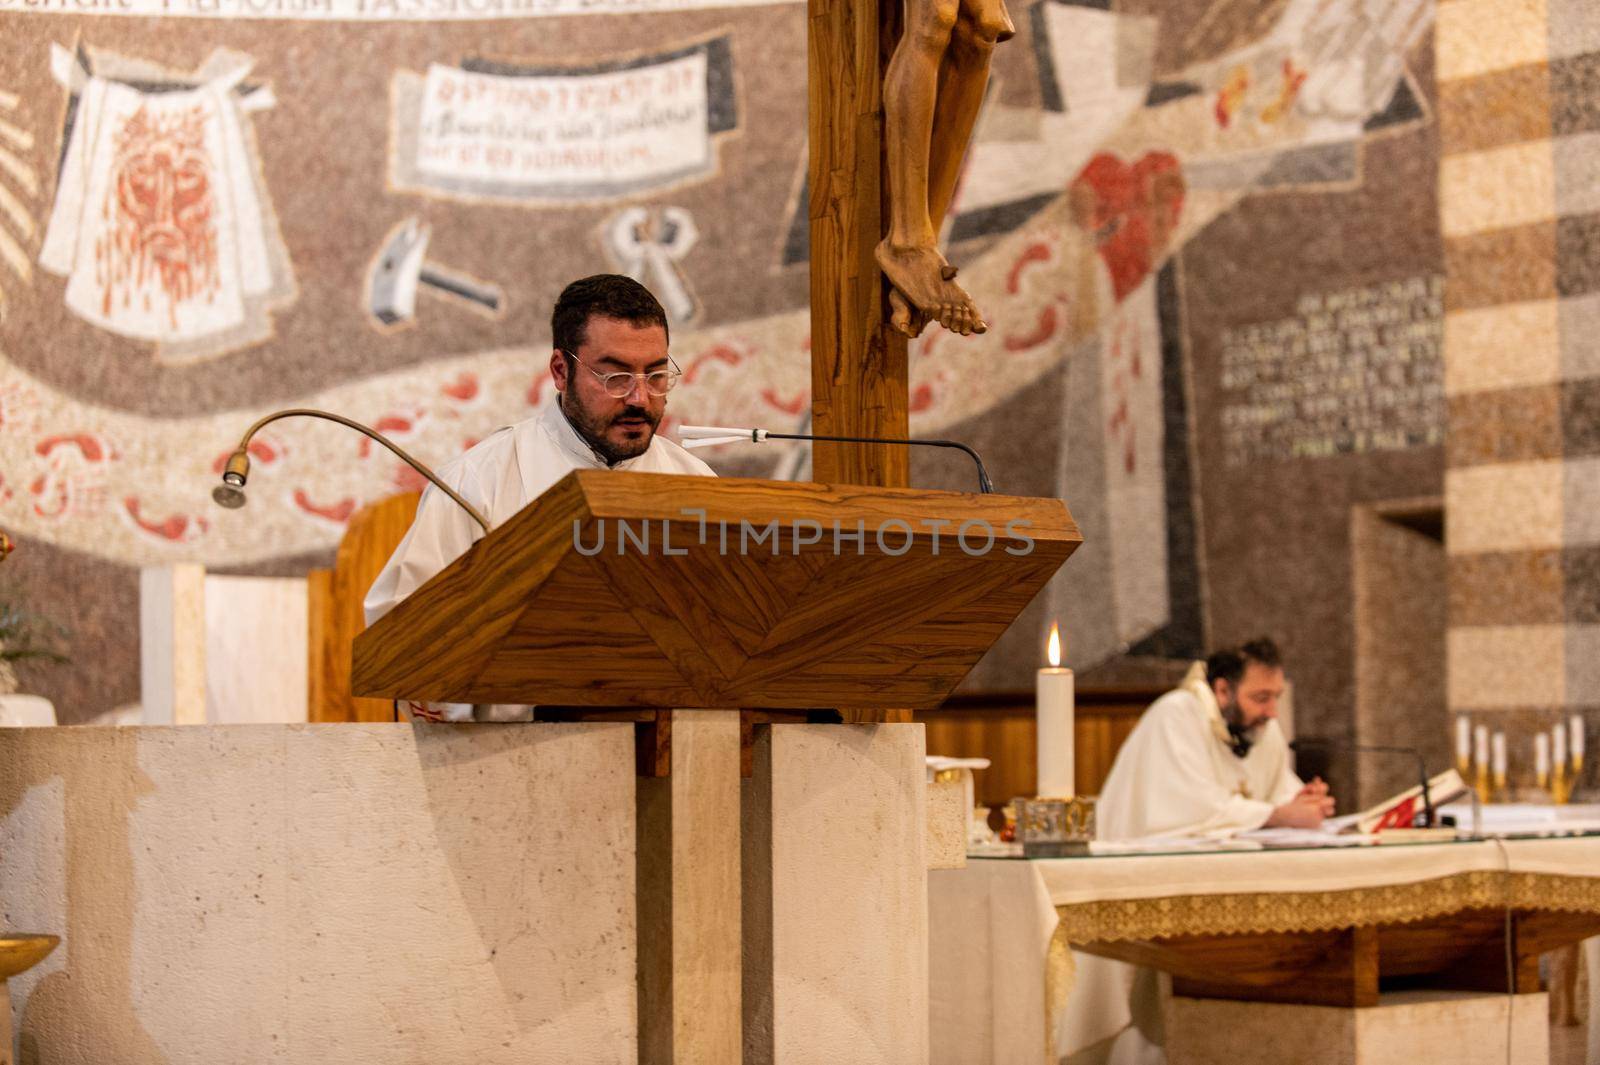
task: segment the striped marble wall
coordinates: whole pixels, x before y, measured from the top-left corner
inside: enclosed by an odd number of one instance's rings
[[[1600,5],[1593,0],[1439,0],[1436,35],[1441,153],[1439,200],[1447,270],[1444,356],[1448,419],[1445,487],[1449,596],[1449,701],[1451,708],[1508,733],[1513,786],[1531,784],[1532,732],[1582,712],[1587,718],[1591,753],[1600,716]]]

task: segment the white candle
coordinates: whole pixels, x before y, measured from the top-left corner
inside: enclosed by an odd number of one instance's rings
[[[1551,733],[1552,738],[1553,766],[1558,769],[1564,771],[1567,767],[1567,731],[1558,725]]]
[[[1536,774],[1541,784],[1549,775],[1550,758],[1549,737],[1546,733],[1540,732],[1535,735],[1535,764]]]
[[[1506,734],[1502,731],[1498,731],[1493,734],[1492,741],[1492,765],[1493,773],[1498,777],[1504,777],[1507,771],[1508,760]]]
[[[1585,751],[1585,739],[1582,715],[1573,714],[1569,720],[1571,753],[1575,761],[1583,759]]]
[[[1074,675],[1072,669],[1060,667],[1062,653],[1058,626],[1053,622],[1049,642],[1049,667],[1038,670],[1036,684],[1036,725],[1037,755],[1036,796],[1046,798],[1074,798]]]
[[[1474,762],[1477,767],[1486,771],[1489,767],[1489,732],[1486,725],[1477,725],[1474,729]]]
[[[1471,720],[1466,714],[1460,714],[1456,720],[1456,757],[1459,764],[1467,764],[1471,757]]]

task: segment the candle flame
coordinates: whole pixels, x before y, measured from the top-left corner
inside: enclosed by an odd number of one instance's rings
[[[1053,621],[1048,640],[1047,651],[1048,662],[1051,668],[1059,668],[1062,660],[1062,643],[1058,623]]]

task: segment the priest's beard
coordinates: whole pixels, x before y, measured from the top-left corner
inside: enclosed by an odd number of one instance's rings
[[[1231,740],[1230,748],[1236,757],[1243,758],[1247,755],[1257,738],[1264,721],[1251,725],[1244,724],[1242,710],[1236,697],[1230,697],[1229,701],[1219,707]]]
[[[588,410],[569,391],[561,396],[560,406],[569,423],[590,448],[610,466],[645,453],[649,447],[662,416],[643,407],[630,404],[614,415],[602,416]],[[609,434],[616,422],[626,419],[640,419],[648,423],[648,430],[614,439]]]

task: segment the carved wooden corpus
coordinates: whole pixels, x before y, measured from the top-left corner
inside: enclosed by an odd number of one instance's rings
[[[987,330],[982,315],[937,247],[938,235],[951,204],[960,170],[988,84],[991,55],[995,44],[1014,35],[1015,30],[1002,0],[904,0],[904,28],[885,72],[884,99],[888,227],[874,255],[891,284],[892,325],[903,334],[914,337],[929,320],[963,335]]]

